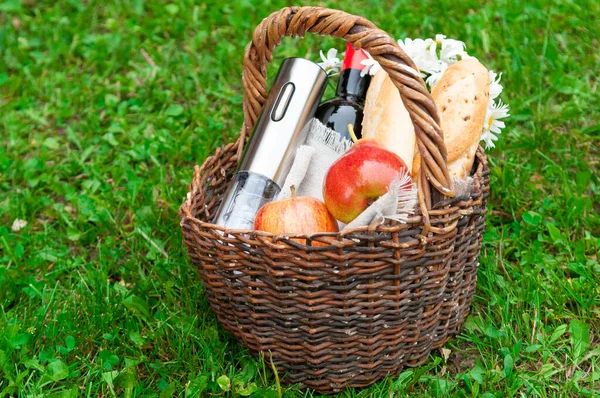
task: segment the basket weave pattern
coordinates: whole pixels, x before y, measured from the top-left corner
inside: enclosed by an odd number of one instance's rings
[[[285,380],[326,393],[337,392],[348,386],[359,387],[366,386],[405,367],[423,364],[431,351],[443,345],[450,336],[457,333],[468,312],[474,291],[482,236],[484,230],[489,178],[486,159],[480,147],[473,173],[474,189],[469,198],[444,198],[432,205],[432,189],[452,196],[445,162],[446,154],[435,106],[421,79],[399,65],[415,66],[393,40],[367,20],[338,11],[309,7],[290,7],[272,14],[259,25],[246,51],[244,77],[244,123],[239,141],[220,148],[200,166],[196,166],[187,199],[180,209],[181,225],[190,258],[200,272],[210,305],[225,328],[254,353],[263,352],[268,360],[272,360]],[[342,233],[306,235],[307,245],[298,244],[287,236],[275,236],[266,232],[226,230],[211,223],[221,198],[233,178],[242,148],[266,98],[266,69],[273,49],[284,36],[303,36],[306,31],[340,37],[368,50],[388,73],[398,88],[416,127],[417,139],[423,160],[417,213],[406,224],[388,223],[359,228]],[[329,246],[311,246],[312,241],[326,242]]]

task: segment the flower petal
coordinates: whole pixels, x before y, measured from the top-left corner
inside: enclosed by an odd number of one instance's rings
[[[323,62],[327,62],[327,58],[324,54],[322,50],[320,50],[320,56]]]
[[[327,59],[330,60],[337,60],[337,54],[338,50],[334,48],[331,48],[327,53]]]

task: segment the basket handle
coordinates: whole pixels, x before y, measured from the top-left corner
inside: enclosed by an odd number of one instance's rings
[[[352,43],[356,48],[364,48],[374,58],[389,75],[397,88],[414,124],[418,148],[421,154],[421,174],[428,180],[421,179],[419,186],[419,203],[429,225],[427,210],[431,209],[431,194],[427,181],[441,193],[449,198],[454,196],[447,167],[447,154],[440,125],[440,118],[434,102],[423,80],[418,73],[418,69],[412,60],[387,33],[379,29],[367,19],[337,10],[317,7],[287,7],[273,13],[263,20],[256,28],[251,41],[245,49],[243,75],[244,98],[243,102],[244,122],[238,142],[238,159],[267,98],[266,70],[268,65],[272,60],[272,52],[284,36],[303,37],[308,32],[340,38]]]

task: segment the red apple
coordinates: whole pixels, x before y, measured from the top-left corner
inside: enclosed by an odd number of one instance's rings
[[[369,139],[362,139],[352,146],[348,151],[332,164],[325,177],[323,188],[324,203],[335,218],[345,223],[351,222],[379,197],[386,193],[390,183],[402,173],[408,173],[408,169],[404,161],[396,154],[383,148],[377,141]]]
[[[339,231],[337,222],[329,212],[325,204],[319,200],[315,198],[307,196],[297,197],[293,196],[292,198],[270,202],[264,205],[259,211],[256,216],[254,226],[255,230],[259,230],[276,234],[305,234],[307,235],[320,232],[335,232]],[[306,239],[291,239],[299,243],[306,244]],[[325,243],[317,242],[313,242],[312,246],[325,246]]]

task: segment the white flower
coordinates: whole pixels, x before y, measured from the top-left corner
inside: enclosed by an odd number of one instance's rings
[[[465,44],[464,42],[452,39],[444,39],[441,44],[440,59],[443,62],[449,65],[453,64],[457,62],[462,59],[466,58],[467,54],[465,50]]]
[[[440,61],[439,65],[439,69],[435,72],[430,74],[426,79],[426,83],[432,88],[437,84],[448,67],[448,64],[444,63]]]
[[[489,73],[490,78],[490,82],[491,82],[489,91],[490,97],[492,100],[497,98],[501,93],[503,89],[503,87],[500,83],[501,78],[503,74],[496,74],[494,71],[490,70]]]
[[[441,63],[437,57],[435,43],[432,39],[417,39],[413,40],[407,37],[404,42],[402,40],[398,40],[398,44],[415,63],[422,75],[422,77],[426,77],[427,75],[440,72],[441,68]]]
[[[369,53],[365,51],[369,59],[365,59],[360,62],[360,64],[365,66],[361,71],[360,76],[362,77],[366,75],[367,73],[372,76],[376,74],[381,68],[380,64],[375,60],[373,59]]]
[[[455,63],[459,60],[468,56],[465,50],[466,46],[464,42],[452,39],[447,39],[445,35],[441,34],[437,34],[434,42],[431,47],[437,59],[437,50],[438,44],[440,49],[439,60],[448,65]]]
[[[410,38],[406,38],[404,41],[400,39],[397,41],[400,47],[404,50],[406,54],[413,58],[427,51],[430,44],[431,44],[422,39],[416,39],[414,40]]]
[[[329,74],[331,74],[339,72],[341,65],[341,61],[337,56],[338,50],[334,48],[330,48],[327,53],[326,57],[321,49],[320,55],[323,62],[317,64],[322,68]]]
[[[28,223],[26,220],[19,219],[15,219],[12,225],[11,229],[13,232],[17,232],[24,228]]]
[[[501,134],[501,129],[505,127],[505,123],[500,120],[509,116],[509,107],[507,104],[503,104],[501,100],[497,102],[490,100],[486,114],[484,124],[484,128],[481,140],[485,142],[486,149],[495,147],[494,143],[498,138],[496,134]]]
[[[423,78],[427,78],[428,85],[432,88],[435,86],[448,66],[461,60],[469,57],[465,50],[465,43],[454,39],[448,39],[442,34],[437,34],[434,40],[430,38],[426,39],[417,39],[413,40],[408,38],[403,41],[398,39],[398,43],[403,49],[413,60],[421,72]],[[438,48],[440,49],[438,56]]]
[[[484,129],[484,131],[481,137],[481,142],[482,140],[485,144],[485,150],[490,149],[495,147],[495,145],[494,141],[498,141],[498,136],[493,134],[489,131]]]

